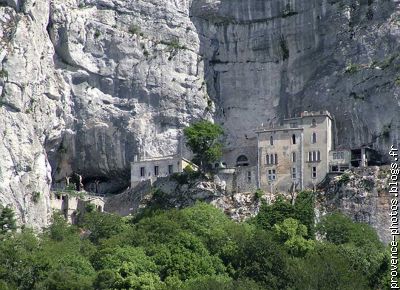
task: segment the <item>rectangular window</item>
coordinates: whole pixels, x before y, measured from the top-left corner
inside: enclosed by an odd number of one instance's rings
[[[268,170],[268,180],[271,181],[276,180],[276,170],[274,169],[270,170]]]
[[[312,154],[312,161],[316,161],[317,160],[317,156],[316,151],[313,151]]]
[[[251,171],[248,171],[247,174],[247,180],[250,184],[252,176],[251,175]]]
[[[278,164],[278,156],[279,155],[275,154],[275,164]]]
[[[317,169],[314,165],[312,168],[312,177],[313,179],[317,178]]]
[[[154,166],[154,175],[157,176],[159,175],[159,166]]]
[[[311,139],[311,143],[313,144],[317,143],[317,134],[314,132],[312,135]]]
[[[296,152],[292,152],[292,162],[295,163],[296,161]]]
[[[145,176],[145,167],[140,167],[140,176],[143,177]]]
[[[333,158],[334,160],[339,158],[337,158],[337,153],[333,153]]]
[[[292,169],[292,179],[296,179],[297,178],[297,174],[296,169],[294,166]]]
[[[168,165],[168,173],[171,174],[173,173],[173,165]]]
[[[270,163],[270,159],[268,153],[266,156],[266,164],[269,165]]]
[[[312,162],[312,152],[308,152],[308,161],[311,162]]]

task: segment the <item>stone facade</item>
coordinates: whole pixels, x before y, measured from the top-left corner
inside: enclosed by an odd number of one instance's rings
[[[223,168],[219,169],[216,175],[215,180],[217,184],[221,184],[221,187],[224,192],[231,193],[239,193],[250,192],[254,193],[257,189],[257,166],[240,166],[233,168]]]
[[[248,160],[246,162],[242,162],[242,164],[246,164],[250,166],[254,166],[257,165],[257,137],[249,137],[246,139],[241,141],[237,146],[233,147],[229,147],[229,145],[223,149],[223,155],[222,162],[228,166],[226,167],[234,167],[242,165],[238,159],[242,156]]]
[[[260,188],[267,192],[273,193],[276,191],[283,192],[299,190],[307,188],[313,188],[324,179],[329,170],[329,152],[333,149],[332,118],[328,111],[321,111],[319,112],[303,112],[299,117],[284,119],[281,125],[277,126],[265,127],[258,128],[256,132],[258,136],[258,184]]]
[[[351,167],[351,150],[332,150],[329,154],[329,171],[332,172],[343,172]]]
[[[155,181],[158,177],[165,177],[175,173],[183,172],[183,169],[188,166],[197,171],[198,167],[188,160],[178,155],[173,155],[171,156],[148,158],[144,158],[141,160],[131,163],[131,187],[133,188],[140,183],[144,181],[150,180],[151,183]]]
[[[62,213],[69,223],[75,224],[77,220],[78,213],[82,213],[86,211],[86,206],[89,204],[93,204],[96,210],[103,213],[105,201],[104,203],[104,197],[98,196],[85,195],[79,196],[73,196],[64,192],[52,192],[50,195],[50,206],[52,210],[58,211]]]

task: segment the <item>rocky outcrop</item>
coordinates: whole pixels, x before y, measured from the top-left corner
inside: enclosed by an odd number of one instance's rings
[[[120,194],[108,197],[104,206],[105,211],[125,216],[130,214],[135,215],[142,209],[151,206],[159,208],[183,208],[193,205],[198,201],[207,202],[224,211],[228,216],[237,221],[242,221],[257,214],[261,204],[261,198],[257,198],[254,192],[235,193],[231,194],[226,192],[223,185],[206,178],[189,178],[183,174],[165,178],[159,178],[154,184],[146,183],[140,183],[137,187]]]
[[[370,224],[377,232],[381,240],[386,243],[391,242],[390,229],[390,218],[391,196],[389,192],[390,170],[388,165],[383,167],[373,167],[354,169],[332,179],[327,185],[325,189],[317,195],[317,205],[316,209],[317,215],[317,221],[325,214],[337,211],[341,212],[356,221]]]
[[[335,115],[338,134],[336,141],[344,146],[374,143],[375,147],[385,151],[389,144],[398,140],[399,122],[398,50],[399,46],[398,2],[384,0],[358,1],[343,0],[283,1],[234,0],[140,1],[100,0],[0,0],[0,204],[14,207],[20,222],[39,227],[46,224],[51,214],[48,197],[51,184],[61,181],[74,171],[81,175],[86,188],[96,185],[100,193],[119,191],[129,185],[129,164],[139,152],[154,156],[176,153],[182,128],[194,120],[202,118],[215,119],[226,127],[227,147],[234,147],[251,135],[252,128],[304,110],[328,109]],[[38,201],[32,202],[33,192],[41,193]]]

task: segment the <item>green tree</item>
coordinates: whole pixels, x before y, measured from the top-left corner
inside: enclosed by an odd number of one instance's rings
[[[85,213],[82,223],[80,224],[84,229],[89,231],[90,233],[89,237],[92,242],[96,244],[102,239],[106,239],[119,234],[123,232],[126,227],[124,220],[120,217],[116,215],[101,212],[93,211],[94,212]]]
[[[355,263],[348,257],[335,245],[319,243],[315,250],[311,251],[302,259],[295,259],[293,265],[293,272],[291,275],[293,279],[295,287],[294,289],[306,289],[343,290],[362,290],[373,289],[368,286],[368,279],[355,267]]]
[[[363,223],[357,223],[353,222],[350,218],[340,213],[334,213],[324,217],[321,221],[317,226],[317,228],[321,235],[324,236],[327,241],[338,245],[342,244],[351,243],[358,247],[362,247],[367,245],[371,245],[375,247],[382,248],[382,245],[377,234],[373,228],[367,224]]]
[[[186,142],[189,147],[195,155],[195,162],[204,170],[207,165],[219,159],[222,155],[222,144],[217,140],[223,135],[223,129],[219,125],[211,123],[212,122],[204,120],[193,124],[188,127],[184,128],[184,134],[186,138]]]
[[[293,206],[282,196],[278,196],[274,203],[270,205],[263,203],[258,214],[255,218],[256,224],[261,228],[265,230],[271,230],[275,224],[283,222],[286,218],[295,218],[295,214]]]
[[[291,218],[287,218],[282,223],[274,225],[274,229],[277,236],[289,253],[295,256],[302,256],[314,248],[314,241],[306,239],[307,235],[307,226],[300,224],[298,220]]]
[[[99,289],[108,289],[113,288],[122,289],[156,289],[155,286],[161,284],[161,283],[158,273],[158,267],[145,253],[143,248],[137,248],[130,246],[122,246],[124,247],[108,248],[101,250],[94,255],[92,259],[94,265],[97,270],[100,270],[94,283]]]
[[[335,244],[344,256],[348,257],[351,262],[358,271],[369,280],[369,287],[376,289],[381,288],[382,283],[385,279],[385,275],[389,272],[389,259],[386,251],[377,234],[373,228],[367,224],[354,222],[348,217],[340,213],[334,213],[324,217],[317,226],[319,232],[325,241]]]
[[[314,235],[314,196],[312,192],[303,191],[299,193],[293,205],[287,200],[282,196],[278,196],[274,203],[269,205],[265,203],[262,205],[258,214],[255,218],[254,221],[258,226],[266,230],[271,230],[275,224],[282,223],[285,219],[290,218],[294,218],[307,227],[307,237],[311,239]]]
[[[37,279],[37,268],[35,265],[35,253],[37,253],[39,248],[39,241],[33,232],[25,229],[21,233],[17,233],[13,235],[5,235],[0,243],[0,281],[2,280],[7,284],[9,288],[2,288],[0,282],[0,289],[32,289]]]
[[[294,207],[295,217],[299,222],[307,227],[308,232],[306,237],[313,238],[315,232],[314,225],[315,221],[314,220],[315,197],[313,191],[302,191],[296,196]]]
[[[15,231],[17,227],[16,225],[16,221],[14,216],[14,212],[11,208],[7,206],[1,210],[0,217],[0,234],[4,234],[11,231]]]
[[[289,258],[286,252],[282,248],[272,237],[272,233],[263,230],[259,230],[245,242],[241,246],[236,257],[233,260],[233,265],[236,270],[235,278],[242,279],[250,279],[258,283],[266,289],[287,289],[291,284],[291,280],[289,274]]]

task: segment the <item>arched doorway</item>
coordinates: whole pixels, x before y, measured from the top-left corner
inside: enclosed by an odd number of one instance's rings
[[[248,159],[245,155],[241,155],[237,158],[236,165],[237,166],[248,166],[249,164]]]

